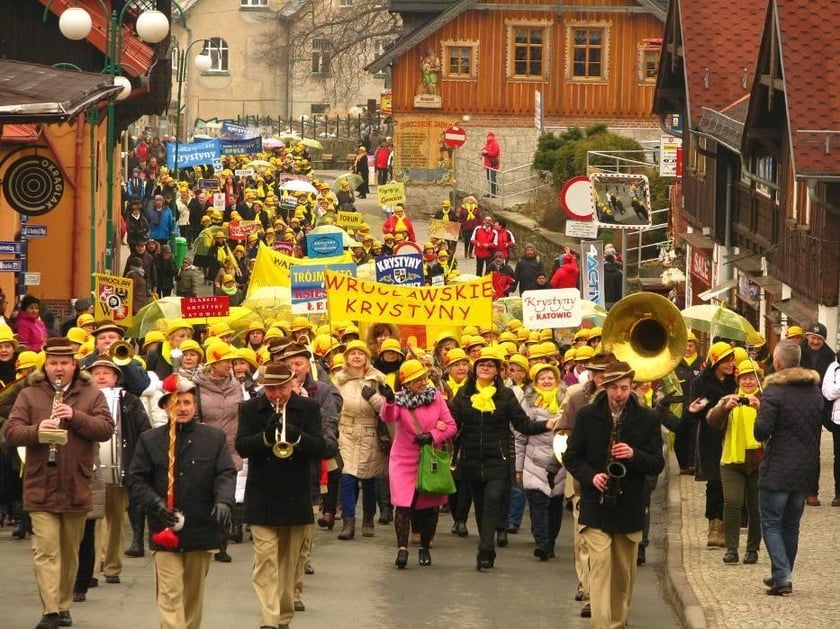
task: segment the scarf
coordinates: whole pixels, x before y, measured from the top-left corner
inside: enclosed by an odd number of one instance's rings
[[[395,398],[395,405],[411,410],[418,408],[418,407],[428,405],[434,402],[437,391],[433,386],[429,385],[422,391],[418,394],[413,393],[406,389],[403,389],[396,393]]]
[[[233,286],[229,287],[223,285],[222,284],[221,289],[224,294],[228,296],[232,296],[236,294],[237,290],[237,288],[235,284]]]
[[[537,395],[535,402],[535,407],[543,408],[552,415],[556,415],[559,411],[558,392],[559,386],[552,389],[542,389],[535,386],[534,389]]]
[[[476,216],[475,215],[475,206],[472,206],[472,204],[465,205],[466,215],[466,220],[467,222],[475,220]]]
[[[466,378],[459,383],[455,382],[450,375],[447,379],[447,383],[450,388],[453,398],[460,389],[466,382]]]
[[[394,232],[404,231],[408,231],[405,220],[404,216],[396,216]]]
[[[694,362],[696,360],[697,354],[696,352],[688,356],[684,356],[683,358],[683,362],[684,362],[686,366],[691,366]]]
[[[736,464],[745,462],[746,450],[754,450],[761,447],[761,443],[755,440],[753,431],[757,415],[757,411],[751,406],[737,405],[730,413],[723,445],[721,464]],[[755,397],[754,394],[748,394],[739,388],[737,395],[744,397]]]
[[[470,400],[473,408],[481,412],[494,412],[496,408],[493,399],[496,392],[496,389],[494,385],[482,386],[476,382],[477,393],[471,396]]]

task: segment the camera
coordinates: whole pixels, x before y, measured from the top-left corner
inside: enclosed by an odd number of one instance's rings
[[[739,396],[738,401],[739,405],[748,406],[750,405],[750,401],[749,397]]]

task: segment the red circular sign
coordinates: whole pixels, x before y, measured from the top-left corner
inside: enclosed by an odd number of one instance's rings
[[[445,145],[449,148],[457,148],[463,146],[466,140],[466,134],[465,130],[457,126],[453,125],[446,128],[444,132],[444,136],[443,140]]]
[[[591,220],[593,215],[591,183],[588,177],[584,176],[578,176],[570,179],[565,183],[559,195],[559,200],[561,207],[570,219],[581,221]]]

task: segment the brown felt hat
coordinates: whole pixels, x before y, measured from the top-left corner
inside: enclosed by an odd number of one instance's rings
[[[258,379],[258,383],[265,387],[268,386],[279,386],[290,382],[294,377],[294,372],[286,365],[279,363],[270,363],[264,366],[263,372]]]
[[[55,337],[47,339],[47,340],[43,348],[44,353],[48,356],[64,356],[75,357],[76,350],[74,348],[70,340],[65,337]]]

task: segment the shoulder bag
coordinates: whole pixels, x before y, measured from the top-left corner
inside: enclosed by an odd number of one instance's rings
[[[421,446],[416,482],[416,489],[420,492],[435,495],[447,495],[455,493],[456,489],[451,470],[451,456],[448,451],[436,449],[432,444]],[[418,434],[424,432],[417,419],[413,409],[409,410]]]

